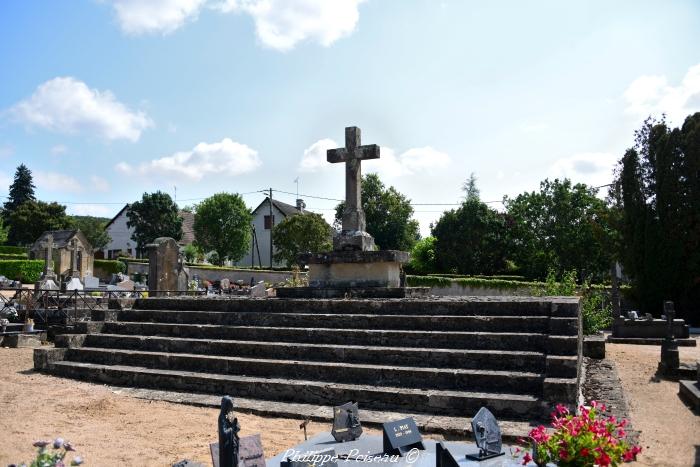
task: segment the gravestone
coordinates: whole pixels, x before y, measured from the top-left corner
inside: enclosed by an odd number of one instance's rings
[[[485,407],[481,407],[472,420],[471,424],[475,439],[475,442],[479,448],[479,452],[475,454],[468,454],[466,459],[481,461],[506,454],[502,450],[502,440],[500,428],[496,419],[490,411]]]
[[[674,330],[674,323],[675,313],[673,301],[664,301],[664,311],[667,323],[666,336],[662,342],[661,349],[661,359],[659,365],[659,370],[662,374],[669,375],[673,375],[678,369],[680,365],[678,345],[675,339]]]
[[[66,291],[73,291],[77,290],[80,291],[84,290],[84,287],[82,283],[78,277],[71,277],[69,281],[66,283],[65,288]]]
[[[72,238],[67,247],[70,253],[70,262],[69,277],[74,278],[80,278],[80,273],[78,263],[78,256],[81,250],[79,246],[79,242],[77,238]]]
[[[87,275],[84,279],[84,288],[87,289],[95,289],[99,288],[99,278],[95,277],[91,275]]]
[[[128,291],[133,291],[135,287],[135,283],[131,280],[127,278],[115,284],[118,289]]]
[[[362,428],[359,416],[359,408],[357,403],[349,402],[340,406],[334,407],[333,412],[334,415],[333,426],[331,433],[335,440],[339,442],[351,441],[360,437],[362,433]]]
[[[165,237],[159,237],[152,244],[146,245],[149,259],[148,285],[149,289],[149,296],[156,296],[167,295],[167,291],[174,291],[181,290],[178,288],[179,266],[179,247],[173,238]]]
[[[383,424],[383,451],[385,454],[403,456],[413,449],[425,450],[422,440],[422,437],[413,418],[409,417],[398,421],[388,422]]]
[[[57,277],[53,270],[53,252],[54,248],[53,235],[49,234],[44,238],[46,239],[39,244],[44,251],[44,268],[40,280],[35,283],[35,290],[59,290],[59,287],[57,283]]]
[[[250,296],[256,298],[260,298],[267,297],[267,290],[264,281],[260,281],[255,285],[250,288]]]
[[[266,466],[260,433],[253,435],[247,436],[239,439],[239,450],[238,467],[264,467]],[[210,451],[212,458],[213,467],[219,467],[219,443],[210,443]]]
[[[228,291],[230,288],[230,280],[227,278],[222,278],[220,282],[220,289],[223,291]]]

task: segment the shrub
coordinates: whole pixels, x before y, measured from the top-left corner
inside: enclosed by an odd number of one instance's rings
[[[10,279],[20,281],[24,283],[32,283],[38,281],[43,271],[44,265],[44,261],[38,260],[0,260],[0,274]]]
[[[0,253],[0,260],[24,260],[28,259],[28,255],[25,253]]]
[[[592,287],[586,282],[583,286],[583,294],[581,303],[583,326],[583,333],[587,335],[595,334],[611,325],[613,320],[612,313],[612,306],[607,299],[605,293]]]
[[[126,264],[122,261],[116,260],[106,260],[94,259],[94,268],[97,269],[99,268],[109,274],[124,273],[126,272],[127,268]]]
[[[14,246],[4,245],[0,245],[0,254],[27,254],[28,250],[26,247]]]

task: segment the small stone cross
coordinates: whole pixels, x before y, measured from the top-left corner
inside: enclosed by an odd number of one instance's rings
[[[45,240],[40,243],[39,246],[45,249],[45,263],[44,267],[43,276],[46,277],[53,276],[52,260],[53,252],[53,234],[48,234]]]
[[[74,237],[70,242],[68,249],[70,252],[70,277],[79,277],[78,258],[78,253],[81,249],[78,244],[78,240]]]
[[[380,155],[380,149],[378,145],[361,145],[361,130],[357,127],[346,127],[345,132],[345,148],[327,150],[327,161],[331,163],[345,162],[346,166],[346,193],[345,208],[342,221],[342,231],[364,231],[366,226],[361,200],[361,160],[378,159]]]

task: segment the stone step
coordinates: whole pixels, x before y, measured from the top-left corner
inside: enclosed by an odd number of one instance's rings
[[[287,313],[377,314],[390,315],[446,315],[467,316],[471,315],[494,316],[543,316],[576,317],[578,313],[578,299],[559,297],[555,299],[551,297],[467,297],[404,299],[375,299],[371,300],[351,299],[347,300],[329,299],[271,299],[251,300],[243,298],[229,297],[205,299],[179,298],[147,298],[135,300],[133,309],[187,311],[196,310],[201,311]]]
[[[303,380],[333,383],[346,383],[428,389],[500,392],[518,392],[524,394],[541,394],[543,377],[540,373],[471,369],[447,369],[416,367],[397,367],[384,365],[350,364],[342,362],[311,362],[278,359],[269,359],[214,356],[183,353],[149,352],[131,350],[86,348],[69,348],[67,360],[108,365],[137,366],[148,368],[221,374],[268,378]]]
[[[398,366],[453,368],[469,369],[473,368],[541,372],[545,370],[545,355],[541,352],[497,350],[433,349],[421,348],[366,346],[330,344],[274,342],[260,342],[237,340],[219,340],[107,334],[87,334],[84,345],[91,347],[163,352],[186,353],[239,357],[264,358],[282,358],[306,361],[340,361],[348,363],[380,364]],[[573,375],[561,373],[561,376],[575,376],[575,367]]]
[[[234,338],[249,341],[284,342],[332,344],[383,346],[414,348],[433,348],[544,351],[551,348],[557,355],[577,355],[577,336],[550,336],[540,333],[473,332],[386,330],[315,328],[296,328],[278,327],[175,324],[136,322],[105,322],[101,332],[116,334],[179,337],[205,339],[229,339]]]
[[[549,316],[492,316],[398,315],[367,314],[305,313],[276,313],[177,311],[153,310],[127,310],[118,312],[118,321],[167,323],[176,324],[201,324],[245,326],[309,327],[355,329],[420,330],[432,331],[513,332],[542,332],[549,329],[550,320]],[[558,334],[574,335],[577,331],[577,318],[557,318],[557,323],[561,325]]]
[[[333,405],[350,400],[359,402],[360,406],[368,409],[418,412],[437,415],[474,414],[481,406],[486,406],[498,417],[514,420],[540,418],[544,404],[537,396],[522,394],[504,394],[443,390],[427,390],[399,387],[318,382],[306,380],[293,380],[179,371],[117,365],[105,365],[67,361],[55,361],[47,368],[48,372],[61,376],[108,384],[215,394],[230,394],[236,396],[280,402],[295,402],[322,405]]]

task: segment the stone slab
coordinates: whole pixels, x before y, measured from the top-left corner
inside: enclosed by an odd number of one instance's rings
[[[358,263],[376,263],[389,262],[404,263],[408,262],[410,256],[408,252],[393,250],[381,250],[377,251],[339,251],[320,253],[304,254],[299,257],[306,264],[335,264]]]
[[[612,334],[613,338],[664,338],[667,333],[667,324],[666,320],[656,319],[652,320],[638,319],[634,320],[626,319],[623,321],[613,323]],[[674,334],[676,338],[689,338],[689,326],[681,319],[674,319]]]
[[[335,442],[330,433],[326,432],[317,435],[304,442],[290,448],[267,460],[267,467],[279,467],[280,463],[289,455],[302,455],[333,449],[338,457],[337,462],[338,467],[346,467],[366,465],[390,465],[398,467],[434,467],[436,462],[435,456],[437,441],[429,439],[422,439],[425,449],[400,457],[393,462],[389,458],[383,456],[383,448],[382,437],[377,435],[363,435],[358,440],[342,443]],[[510,455],[511,446],[505,445],[504,449],[506,455],[478,462],[465,459],[465,455],[478,452],[478,448],[474,443],[454,442],[442,442],[450,452],[461,467],[500,467],[522,465],[522,457],[514,457]],[[527,466],[534,466],[534,463],[528,463]]]
[[[679,396],[691,406],[694,410],[700,414],[700,382],[691,380],[680,380],[679,383]]]
[[[602,336],[584,336],[583,349],[583,356],[596,359],[605,359],[605,338]]]
[[[326,288],[318,287],[285,287],[276,289],[277,298],[314,298],[321,299],[344,298],[400,298],[419,297],[426,296],[430,289],[426,287],[361,287],[357,288],[347,287],[330,287]]]
[[[664,339],[662,338],[619,338],[608,336],[606,342],[610,343],[621,344],[646,345],[656,345],[660,346]],[[686,339],[682,338],[680,339],[676,339],[677,346],[684,346],[693,347],[697,346],[697,340],[693,338],[688,338]]]
[[[46,332],[36,332],[32,333],[6,333],[0,337],[0,346],[12,348],[34,348],[41,347],[41,342],[47,340]]]

